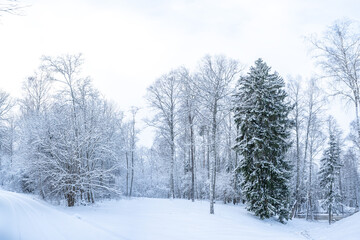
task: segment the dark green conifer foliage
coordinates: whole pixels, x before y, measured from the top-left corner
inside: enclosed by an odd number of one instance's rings
[[[284,81],[276,72],[271,75],[270,68],[262,59],[258,59],[247,75],[239,80],[238,88],[235,97],[235,122],[239,131],[236,141],[235,148],[242,157],[238,170],[242,175],[242,188],[248,204],[247,209],[253,212],[262,219],[271,217],[277,215],[282,223],[289,218],[289,201],[290,195],[288,186],[291,175],[291,167],[289,163],[285,158],[286,152],[290,146],[289,137],[292,124],[288,117],[291,107],[286,99],[287,95],[284,89]]]
[[[321,166],[319,174],[320,176],[320,185],[324,191],[324,200],[323,205],[327,207],[329,216],[329,225],[332,221],[332,216],[334,212],[336,212],[338,206],[340,202],[341,198],[339,191],[338,180],[339,175],[341,166],[340,159],[340,148],[335,136],[333,132],[330,132],[329,145],[325,151],[321,160]]]

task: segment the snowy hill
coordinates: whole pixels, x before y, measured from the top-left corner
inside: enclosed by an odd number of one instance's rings
[[[32,198],[23,194],[12,193],[0,190],[0,240],[51,240],[81,239],[92,240],[107,239],[111,240],[116,239],[122,239],[114,236],[109,233],[95,226],[68,214],[62,212],[41,201]]]
[[[349,217],[337,222],[330,226],[326,224],[322,226],[311,226],[307,226],[308,230],[306,231],[312,236],[308,239],[322,240],[360,240],[360,227],[359,229],[360,222],[360,212]]]
[[[38,240],[45,239],[58,240],[72,239],[81,240],[104,239],[108,240],[117,239],[136,239],[140,240],[153,239],[159,240],[166,239],[194,239],[198,240],[205,239],[244,239],[248,240],[257,239],[265,240],[270,239],[284,240],[297,239],[314,239],[318,240],[325,239],[358,239],[360,232],[358,226],[360,222],[360,213],[329,226],[324,222],[311,223],[297,219],[284,225],[272,220],[261,221],[246,211],[243,206],[238,206],[215,204],[215,215],[208,214],[209,208],[209,203],[200,201],[193,203],[186,200],[151,199],[141,198],[116,201],[105,201],[94,206],[66,208],[62,207],[55,207],[26,195],[8,192],[0,190],[0,240],[20,239],[25,240]]]

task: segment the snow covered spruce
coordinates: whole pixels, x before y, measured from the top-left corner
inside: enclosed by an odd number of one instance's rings
[[[331,224],[332,220],[333,213],[340,210],[341,202],[341,196],[340,191],[339,178],[341,166],[340,158],[339,133],[335,125],[334,127],[333,119],[329,119],[329,139],[328,148],[324,152],[323,156],[321,160],[321,167],[319,173],[320,182],[320,186],[324,189],[324,195],[323,204],[328,210],[329,217],[328,218],[329,224]]]
[[[291,170],[289,162],[285,157],[287,151],[290,146],[289,139],[292,122],[288,117],[291,107],[286,99],[287,95],[284,89],[284,81],[276,72],[271,74],[270,69],[262,59],[258,59],[250,70],[247,76],[240,78],[239,83],[234,110],[235,114],[235,122],[239,131],[236,141],[236,148],[242,157],[240,164],[237,170],[243,175],[242,188],[246,198],[248,210],[252,211],[258,216],[263,219],[278,215],[281,222],[288,219],[289,215],[290,191],[288,186],[291,175]]]

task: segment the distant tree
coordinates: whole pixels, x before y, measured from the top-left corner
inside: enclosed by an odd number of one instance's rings
[[[358,138],[358,134],[357,129],[356,120],[355,120],[350,123],[350,132],[347,138],[353,145],[358,153],[360,153],[360,139]]]
[[[313,192],[314,164],[314,160],[318,154],[320,154],[323,149],[323,146],[326,139],[323,126],[325,121],[323,118],[323,114],[325,109],[325,104],[326,102],[322,91],[318,86],[315,78],[311,78],[308,82],[308,85],[305,94],[305,114],[304,118],[305,122],[304,126],[305,130],[303,170],[302,171],[304,176],[307,172],[307,179],[305,176],[302,178],[306,178],[307,182],[305,187],[306,191],[306,216],[308,220],[313,218],[314,201]]]
[[[193,202],[195,198],[195,135],[195,121],[198,115],[197,113],[199,105],[198,100],[199,96],[197,95],[195,79],[190,73],[189,70],[184,67],[180,69],[181,81],[181,90],[180,94],[181,98],[180,102],[181,104],[181,108],[180,112],[182,116],[180,117],[184,120],[186,128],[184,132],[187,137],[185,140],[187,146],[189,146],[185,148],[185,151],[189,152],[189,169],[191,173],[190,193],[189,197]]]
[[[12,110],[14,106],[14,102],[8,93],[5,92],[0,90],[0,171],[1,169],[4,161],[2,159],[4,155],[6,155],[10,156],[10,161],[11,161],[13,153],[14,137],[15,134],[14,129],[14,119],[11,113],[11,109]],[[2,178],[0,176],[0,182]]]
[[[239,130],[239,134],[236,140],[236,150],[244,157],[241,161],[239,169],[243,176],[242,187],[246,197],[249,210],[253,212],[262,219],[278,215],[281,222],[289,218],[289,208],[290,194],[288,185],[291,175],[291,168],[289,162],[285,159],[285,155],[290,145],[289,141],[290,131],[292,124],[288,117],[291,107],[286,99],[287,95],[284,89],[284,81],[277,73],[271,74],[270,69],[262,59],[258,59],[250,70],[247,76],[240,78],[239,85],[235,98],[235,122]]]
[[[345,202],[347,206],[354,208],[357,210],[359,209],[359,200],[360,186],[359,188],[360,181],[358,169],[358,165],[357,160],[358,158],[355,153],[354,149],[350,148],[349,148],[343,158],[344,159],[342,168],[343,172],[344,197]]]
[[[329,28],[321,38],[310,37],[310,41],[314,48],[314,54],[318,63],[324,71],[323,77],[325,77],[333,80],[333,96],[340,96],[354,104],[355,108],[357,137],[360,138],[360,120],[359,116],[360,98],[360,32],[358,23],[347,21],[338,21]]]
[[[11,139],[13,138],[13,134],[8,135],[12,130],[10,129],[13,129],[14,119],[11,113],[11,111],[15,105],[15,103],[8,93],[5,92],[0,90],[0,153],[2,149],[3,150],[7,152],[12,152],[12,148],[11,146],[11,151],[9,148],[13,141]],[[0,159],[0,168],[1,166],[1,157]]]
[[[329,225],[332,221],[333,212],[336,211],[339,204],[341,200],[340,191],[340,186],[338,185],[338,181],[340,173],[341,164],[340,159],[340,148],[337,134],[332,122],[331,118],[329,121],[329,140],[328,147],[325,151],[321,160],[321,166],[319,174],[320,181],[320,185],[324,191],[324,200],[323,205],[328,209],[329,219]]]
[[[23,174],[23,190],[30,191],[37,189],[36,193],[39,193],[44,200],[47,196],[44,184],[43,174],[41,172],[42,169],[36,164],[39,159],[32,150],[36,151],[40,149],[33,149],[29,146],[34,146],[35,139],[41,128],[46,127],[42,125],[45,121],[44,117],[46,114],[48,109],[51,105],[50,91],[51,85],[50,77],[47,72],[43,71],[41,69],[26,79],[23,83],[23,97],[19,99],[19,102],[21,113],[19,124],[20,129],[19,134],[21,137],[20,155],[24,158],[31,159],[33,164],[29,165],[29,163],[24,164],[27,168],[24,170],[25,174]],[[37,130],[37,133],[33,132]]]
[[[178,115],[179,104],[180,98],[180,77],[179,72],[175,70],[168,73],[157,79],[155,83],[150,86],[147,91],[147,99],[150,106],[155,112],[155,116],[148,124],[155,127],[163,137],[166,141],[168,145],[170,150],[169,161],[170,165],[169,174],[170,196],[175,199],[175,183],[174,174],[176,151],[175,139],[177,135]]]
[[[56,57],[43,57],[42,70],[48,73],[52,82],[58,84],[58,90],[50,103],[46,101],[46,84],[39,77],[28,80],[25,84],[25,93],[22,101],[25,109],[22,124],[20,150],[23,159],[28,159],[24,163],[25,167],[23,184],[26,191],[38,192],[45,198],[65,198],[68,206],[72,206],[79,201],[94,203],[96,198],[119,193],[114,186],[114,172],[118,169],[117,136],[120,129],[121,115],[109,104],[100,95],[92,85],[91,80],[80,76],[80,68],[82,64],[81,55],[68,55]]]
[[[303,116],[304,112],[302,91],[300,83],[301,79],[299,78],[291,78],[289,82],[288,88],[289,98],[293,107],[293,111],[291,111],[291,116],[294,121],[295,149],[295,180],[294,199],[294,203],[292,209],[291,218],[295,217],[298,214],[301,202],[302,195],[301,191],[301,187],[303,180],[301,173],[302,173],[301,168],[301,152],[302,154],[301,147],[301,131],[303,124]]]
[[[240,70],[238,62],[232,59],[227,58],[224,56],[217,56],[213,57],[209,56],[205,56],[200,63],[200,68],[197,77],[199,79],[195,82],[198,93],[204,112],[203,116],[204,118],[210,133],[210,161],[209,165],[210,185],[210,214],[214,214],[215,189],[216,183],[216,173],[217,171],[216,166],[219,160],[219,148],[220,144],[219,139],[219,126],[222,119],[222,111],[231,111],[231,106],[229,106],[225,100],[233,94],[233,90],[232,85]]]
[[[135,107],[132,107],[130,111],[131,113],[131,117],[132,117],[130,125],[131,125],[130,134],[130,142],[131,168],[131,175],[130,188],[129,195],[131,198],[133,190],[134,174],[134,170],[135,166],[134,165],[136,149],[137,134],[136,125],[136,115],[139,109]]]
[[[0,90],[0,121],[2,121],[7,120],[8,116],[8,114],[14,105],[14,101],[11,98],[9,94],[5,92]]]
[[[20,101],[20,106],[23,114],[38,114],[46,110],[49,104],[50,100],[50,93],[51,83],[50,76],[47,72],[39,70],[41,71],[35,72],[33,76],[27,78],[27,79],[23,84],[24,97]]]
[[[294,196],[291,217],[295,217],[300,213],[306,212],[307,219],[313,219],[314,201],[315,203],[314,194],[314,160],[318,154],[322,151],[325,138],[323,131],[324,122],[323,117],[326,104],[324,92],[318,87],[316,78],[312,77],[307,82],[300,78],[291,78],[288,90],[290,100],[294,107],[291,113],[291,118],[294,119],[294,134],[293,132],[294,144],[292,154],[295,163],[294,174]],[[305,88],[300,85],[305,81],[307,85]]]

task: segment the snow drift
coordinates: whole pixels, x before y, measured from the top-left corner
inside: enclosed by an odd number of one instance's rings
[[[162,240],[181,240],[185,239],[192,240],[220,240],[240,239],[247,240],[265,240],[269,239],[286,240],[310,239],[317,240],[334,240],[338,239],[357,240],[360,235],[359,225],[360,221],[360,213],[329,226],[326,221],[320,222],[308,222],[302,219],[296,219],[284,225],[272,219],[262,221],[245,210],[244,206],[216,204],[215,215],[209,215],[209,205],[207,201],[198,201],[193,203],[187,200],[179,200],[138,198],[106,201],[91,206],[63,207],[50,205],[29,195],[14,193],[0,190],[0,240],[7,240],[66,240],[70,239],[81,240],[109,240],[118,239],[145,240],[149,239]]]

